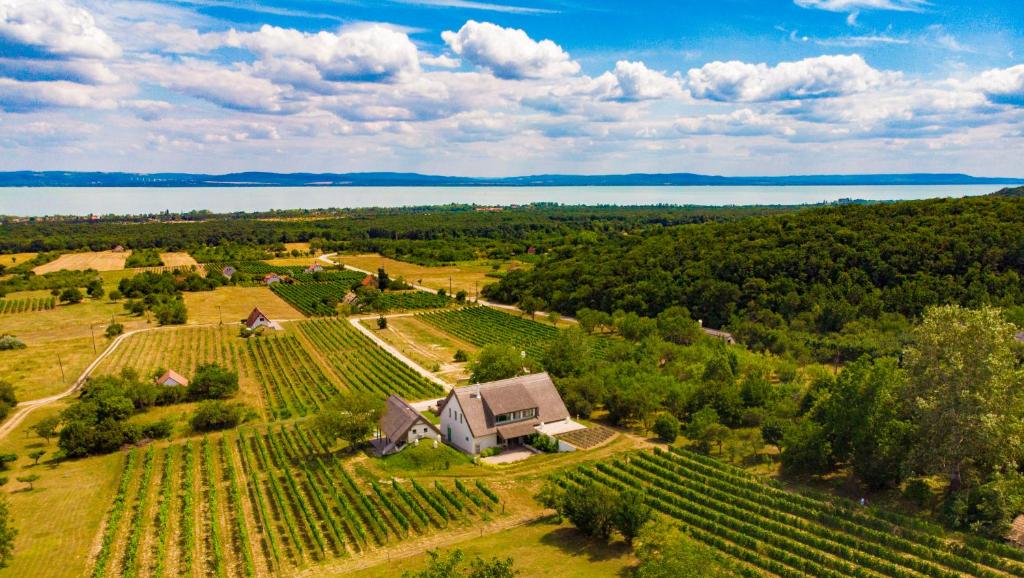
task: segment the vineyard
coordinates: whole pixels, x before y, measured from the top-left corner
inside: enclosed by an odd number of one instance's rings
[[[535,359],[541,358],[547,345],[557,337],[558,331],[555,327],[506,313],[490,307],[474,306],[455,310],[424,313],[416,317],[456,337],[480,347],[496,343],[513,345],[527,352],[528,356]],[[600,338],[592,338],[592,342],[599,355],[606,342]]]
[[[294,335],[271,335],[247,339],[247,344],[254,368],[256,381],[260,384],[261,392],[272,416],[283,419],[294,416],[304,416],[321,408],[336,393],[337,388],[333,381],[310,355]]]
[[[99,533],[99,547],[92,560],[92,576],[193,576],[244,577],[288,574],[323,561],[351,556],[449,528],[468,527],[491,518],[501,511],[499,496],[484,483],[367,480],[350,470],[343,462],[335,458],[315,430],[294,426],[267,430],[259,429],[163,447],[132,450],[126,455],[116,494]]]
[[[352,288],[352,282],[336,281],[300,283],[295,284],[275,283],[270,286],[275,293],[302,313],[308,316],[332,316],[337,314],[336,308],[329,303],[333,301],[334,305],[340,302]]]
[[[382,293],[379,298],[379,305],[386,310],[434,309],[444,308],[451,302],[449,298],[445,296],[423,291],[404,291],[400,292],[390,292]]]
[[[618,491],[642,489],[650,506],[662,514],[679,522],[690,536],[724,553],[733,561],[736,570],[746,576],[827,577],[866,576],[935,577],[1024,575],[1024,552],[978,539],[964,545],[946,541],[939,530],[927,523],[896,514],[865,509],[852,502],[830,496],[794,494],[760,481],[742,470],[692,452],[675,449],[669,452],[657,449],[652,452],[634,453],[623,459],[582,466],[565,474],[558,483],[571,490],[593,483]]]
[[[439,385],[425,378],[379,347],[371,340],[354,328],[345,320],[316,319],[298,322],[297,325],[305,336],[328,361],[333,370],[346,386],[356,390],[372,392],[384,397],[393,393],[412,400],[439,398],[444,392]]]
[[[97,369],[97,374],[115,373],[128,366],[145,376],[158,369],[172,369],[186,376],[192,375],[197,365],[204,363],[216,363],[237,370],[241,378],[252,378],[255,374],[254,365],[245,347],[245,342],[237,336],[237,329],[225,327],[180,327],[171,329],[160,329],[141,332],[127,337],[124,343],[110,354]]]
[[[49,310],[53,309],[57,306],[57,301],[56,297],[48,297],[13,299],[0,298],[0,315]]]

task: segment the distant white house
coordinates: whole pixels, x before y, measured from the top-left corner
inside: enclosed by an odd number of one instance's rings
[[[260,327],[268,327],[272,329],[278,330],[282,329],[279,323],[271,320],[261,312],[258,307],[253,309],[247,318],[243,323],[249,330],[254,330]]]
[[[225,278],[231,279],[236,272],[236,268],[230,265],[224,267],[221,272]]]
[[[441,431],[444,441],[468,454],[477,454],[488,448],[523,444],[529,436],[535,433],[544,433],[550,436],[585,428],[569,418],[569,413],[550,377],[546,372],[498,381],[454,388],[440,404]]]
[[[305,273],[309,274],[323,271],[324,270],[323,266],[318,263],[314,263],[305,269]]]
[[[265,275],[263,279],[263,283],[269,286],[271,284],[280,282],[284,279],[276,273],[270,273]]]
[[[408,444],[416,443],[422,439],[441,440],[440,431],[402,398],[396,395],[392,395],[386,401],[385,410],[379,422],[378,438],[374,444],[381,455],[386,455],[400,451]]]
[[[174,387],[177,386],[188,386],[190,381],[173,370],[169,370],[156,379],[156,384],[164,386]]]

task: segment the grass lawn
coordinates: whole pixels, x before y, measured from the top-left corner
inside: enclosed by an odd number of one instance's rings
[[[442,443],[438,442],[438,447],[434,448],[432,442],[428,440],[420,441],[419,446],[410,446],[397,453],[381,458],[373,459],[372,464],[379,470],[392,476],[404,477],[415,474],[437,475],[441,472],[445,475],[454,474],[463,469],[471,469],[479,473],[479,467],[472,465],[468,456]]]
[[[248,287],[224,286],[213,291],[184,293],[184,298],[188,313],[188,324],[214,324],[223,319],[224,324],[236,324],[242,319],[246,318],[254,307],[258,307],[272,320],[300,319],[304,316],[266,287]]]
[[[111,251],[70,253],[62,255],[52,262],[33,268],[34,272],[39,275],[64,269],[71,270],[80,270],[93,269],[100,271],[120,270],[125,268],[125,262],[130,254],[130,250],[117,253]]]
[[[63,364],[65,383],[72,383],[93,358],[107,346],[108,341],[104,336],[104,331],[112,318],[124,325],[126,331],[147,326],[147,320],[126,315],[121,303],[111,302],[105,298],[94,300],[88,298],[81,303],[72,305],[58,305],[55,309],[0,316],[0,334],[13,334],[28,346],[24,349],[0,352],[0,380],[7,380],[16,387],[19,399],[26,400],[47,396],[65,389],[66,385],[62,384],[60,364]],[[9,298],[48,297],[49,291],[13,292]],[[95,353],[92,337],[95,336]]]
[[[491,261],[483,260],[460,262],[455,265],[436,267],[426,267],[392,259],[376,254],[359,254],[357,255],[337,255],[333,260],[360,269],[376,273],[378,268],[384,267],[390,278],[405,277],[406,281],[434,289],[444,289],[448,292],[450,285],[454,292],[465,290],[472,299],[475,290],[481,289],[484,285],[495,282],[495,278],[490,278],[485,275],[492,271]],[[501,264],[500,271],[506,271],[511,267],[527,268],[527,264],[514,261]]]
[[[125,454],[118,452],[106,456],[58,462],[48,462],[49,455],[57,449],[56,440],[47,444],[41,439],[25,432],[46,415],[55,415],[64,404],[54,404],[35,411],[13,432],[0,443],[0,451],[17,453],[20,457],[4,475],[10,477],[10,482],[0,490],[6,495],[14,524],[18,531],[13,558],[9,567],[0,572],[4,576],[44,577],[49,578],[77,577],[85,575],[90,563],[90,551],[98,536],[103,518],[116,490],[117,479]],[[41,477],[34,484],[35,490],[26,491],[26,485],[16,481],[14,477],[36,473]],[[38,466],[33,466],[26,454],[34,449],[48,450]]]
[[[479,556],[486,559],[512,557],[522,577],[586,578],[595,577],[621,577],[636,563],[636,559],[620,539],[607,544],[591,540],[567,524],[557,525],[545,519],[480,537],[474,537],[442,549],[445,553],[455,548],[461,549],[468,558]],[[425,568],[429,559],[425,552],[408,558],[382,561],[380,565],[348,575],[360,578],[396,577],[407,571],[417,571]]]

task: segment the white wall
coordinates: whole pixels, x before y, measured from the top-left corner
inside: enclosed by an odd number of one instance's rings
[[[419,439],[429,438],[430,439],[440,439],[440,435],[435,431],[423,422],[418,422],[413,426],[412,426],[407,434],[407,438],[406,443],[412,443]]]
[[[443,437],[449,444],[454,446],[466,453],[473,454],[475,440],[466,420],[462,415],[462,409],[456,397],[452,395],[442,409],[440,417],[441,421],[440,429]],[[449,440],[449,430],[452,434]]]

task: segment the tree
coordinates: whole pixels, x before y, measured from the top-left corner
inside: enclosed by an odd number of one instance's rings
[[[380,315],[377,320],[377,324],[378,328],[382,330],[387,329],[388,325],[388,319],[384,315]]]
[[[576,318],[581,328],[590,335],[601,327],[611,324],[610,317],[607,313],[587,308],[582,308],[576,312]]]
[[[557,326],[561,319],[561,315],[556,311],[551,311],[547,313],[546,317],[548,321],[553,326]]]
[[[826,471],[832,467],[834,461],[831,446],[822,426],[810,419],[805,417],[786,429],[782,443],[781,461],[783,469],[789,472],[814,474]]]
[[[49,443],[51,439],[57,435],[57,429],[60,424],[60,418],[57,416],[49,416],[42,419],[32,426],[33,433],[42,438],[48,443]]]
[[[986,479],[994,469],[1018,460],[1024,435],[1024,422],[1020,419],[1024,389],[1024,374],[1018,369],[1014,349],[1015,327],[1004,319],[999,310],[987,306],[974,311],[953,305],[930,308],[913,334],[913,341],[904,354],[904,363],[910,375],[904,397],[916,426],[913,458],[921,473],[942,473],[948,477],[950,492],[959,491],[965,480]],[[979,476],[964,476],[972,470]]]
[[[206,432],[227,429],[235,427],[243,421],[247,409],[243,404],[232,403],[214,399],[201,402],[190,419],[190,427],[197,432]]]
[[[187,310],[183,301],[179,299],[172,299],[164,303],[153,308],[153,312],[157,320],[160,325],[174,325],[187,323]]]
[[[654,424],[654,431],[658,437],[667,443],[674,443],[679,434],[680,428],[679,420],[671,414],[666,412],[659,415]]]
[[[29,458],[33,459],[34,465],[38,465],[39,460],[46,454],[46,450],[35,450],[27,454]]]
[[[89,297],[96,299],[102,298],[105,293],[102,281],[99,279],[95,279],[86,286],[86,290]]]
[[[534,319],[537,311],[541,309],[544,305],[543,301],[531,295],[525,295],[520,299],[519,308],[525,314],[530,315],[531,319]]]
[[[560,331],[557,337],[547,347],[542,358],[542,364],[544,369],[556,377],[578,376],[587,369],[588,361],[591,357],[591,341],[578,327],[571,327]]]
[[[696,342],[700,337],[702,332],[698,323],[692,319],[688,310],[681,306],[672,306],[659,313],[656,319],[658,331],[665,340],[677,344],[690,344]]]
[[[339,393],[313,420],[314,427],[332,444],[339,439],[346,442],[351,451],[355,451],[375,430],[383,410],[383,401],[371,394],[354,390],[347,390]]]
[[[478,556],[470,560],[467,568],[465,564],[466,558],[461,549],[454,549],[445,557],[439,550],[433,549],[427,551],[429,559],[427,568],[417,572],[408,571],[402,574],[403,578],[513,578],[520,573],[514,567],[514,561],[511,557],[504,559],[493,558],[489,560],[485,560]]]
[[[123,298],[123,297],[122,293],[118,290],[113,290],[109,292],[108,296],[111,301],[118,301]]]
[[[464,290],[459,290],[455,295],[455,300],[460,304],[465,303],[465,302],[469,294]]]
[[[762,424],[761,431],[762,440],[767,444],[775,446],[781,453],[781,444],[783,440],[784,432],[783,424],[776,419],[769,419]]]
[[[41,477],[37,474],[31,474],[29,475],[16,477],[16,481],[23,483],[28,484],[30,491],[34,490],[34,482],[38,481]]]
[[[0,420],[6,417],[9,411],[17,405],[17,400],[15,391],[13,385],[6,381],[0,380]]]
[[[683,577],[723,578],[734,576],[716,562],[718,554],[679,531],[678,526],[665,522],[647,525],[638,538],[637,556],[639,560],[639,564],[635,571],[636,578],[676,578]]]
[[[17,453],[2,453],[0,456],[0,471],[4,471],[9,470],[12,463],[17,460]]]
[[[617,498],[614,493],[606,487],[587,481],[582,487],[575,491],[565,493],[560,502],[561,509],[560,514],[566,518],[582,532],[591,537],[602,539],[608,539],[613,528],[613,508]]]
[[[645,526],[653,519],[653,512],[651,508],[646,502],[644,494],[636,490],[626,490],[618,495],[613,508],[611,516],[614,528],[622,535],[628,545],[632,546],[634,540]]]
[[[14,541],[17,534],[17,530],[12,521],[6,497],[0,497],[0,568],[7,567],[12,557],[14,548]]]
[[[197,368],[193,378],[188,387],[188,397],[193,400],[214,399],[223,399],[233,396],[239,389],[239,381],[237,372],[229,370],[216,364],[201,364]]]
[[[68,287],[61,292],[59,300],[63,303],[74,304],[80,303],[84,298],[81,291],[75,287]]]
[[[387,290],[390,284],[390,280],[388,275],[383,267],[379,267],[377,276],[378,284],[378,288],[382,291]]]
[[[704,452],[709,450],[711,440],[712,426],[719,425],[719,417],[717,412],[712,408],[706,406],[692,415],[686,429],[686,437],[698,444]]]
[[[112,338],[122,334],[124,331],[124,325],[116,322],[108,325],[104,333],[107,338]]]
[[[475,359],[470,363],[471,383],[482,383],[514,377],[522,373],[524,359],[519,349],[515,346],[504,344],[491,344],[483,347],[478,353]]]

